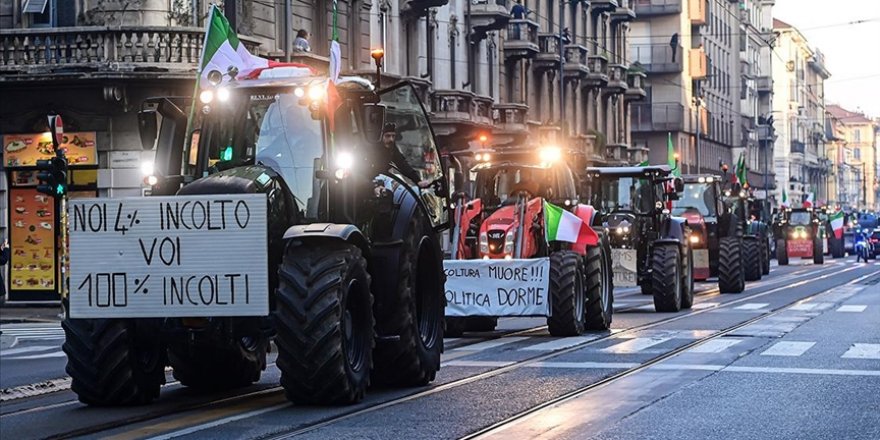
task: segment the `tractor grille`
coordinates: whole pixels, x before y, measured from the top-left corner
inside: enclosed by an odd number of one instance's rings
[[[495,254],[503,253],[505,235],[505,231],[501,230],[490,230],[487,234],[488,240],[489,252]]]

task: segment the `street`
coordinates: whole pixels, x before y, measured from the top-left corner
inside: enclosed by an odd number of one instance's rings
[[[776,267],[761,281],[748,283],[744,293],[721,295],[711,282],[698,283],[694,309],[677,313],[655,313],[650,298],[632,289],[617,289],[612,331],[565,338],[549,337],[541,319],[502,318],[497,331],[446,339],[440,373],[430,386],[411,389],[372,389],[359,405],[336,407],[291,406],[278,384],[280,374],[274,364],[275,348],[260,382],[245,389],[208,393],[195,392],[175,383],[169,370],[160,398],[151,405],[107,408],[88,407],[77,402],[64,375],[63,334],[58,323],[11,324],[2,326],[3,347],[0,351],[0,437],[7,439],[68,438],[76,437],[129,439],[150,438],[236,439],[331,438],[499,438],[696,439],[725,437],[763,439],[816,438],[880,439],[880,287],[880,262],[858,263],[851,257],[829,261],[818,267],[796,259],[789,267]]]

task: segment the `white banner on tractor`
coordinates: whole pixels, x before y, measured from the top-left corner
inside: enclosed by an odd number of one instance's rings
[[[70,264],[69,295],[71,318],[117,318],[263,316],[268,315],[268,283],[266,197],[261,194],[213,195],[104,199],[76,199],[69,202]]]
[[[612,266],[614,285],[616,287],[634,287],[638,285],[637,256],[637,251],[634,249],[628,249],[612,248]]]
[[[536,258],[534,259],[502,260],[444,260],[444,269],[446,276],[445,293],[447,302],[446,316],[454,317],[477,316],[549,316],[549,283],[550,269],[549,258]]]

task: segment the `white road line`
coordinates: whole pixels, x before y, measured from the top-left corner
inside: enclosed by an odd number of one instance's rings
[[[672,337],[643,337],[639,338],[633,338],[600,350],[600,352],[618,354],[628,354],[637,353],[645,349],[673,339]]]
[[[543,362],[537,362],[529,366],[539,368],[565,368],[588,369],[625,369],[634,368],[640,365],[639,363],[611,362],[563,362],[545,361]]]
[[[51,358],[59,358],[66,357],[66,354],[62,351],[55,352],[43,354],[23,356],[14,356],[9,359],[13,360],[31,360]]]
[[[816,308],[819,304],[817,303],[803,303],[792,306],[788,309],[790,310],[801,311],[810,311]]]
[[[748,303],[741,305],[734,308],[734,310],[757,310],[765,308],[770,305],[768,304],[770,303]]]
[[[528,339],[531,337],[504,337],[494,340],[486,341],[471,345],[455,348],[448,351],[451,352],[456,352],[460,351],[475,352],[490,349]]]
[[[289,407],[292,405],[289,402],[272,406],[219,419],[162,435],[150,437],[150,440],[165,440],[179,437],[233,422],[240,420],[257,416],[266,413]]]
[[[662,363],[650,366],[647,370],[685,371],[705,371],[751,373],[774,374],[834,375],[845,376],[865,376],[880,377],[880,371],[872,370],[826,369],[736,366],[705,364],[689,364]],[[602,362],[537,362],[522,366],[528,368],[580,369],[625,369],[639,367],[640,363]],[[459,366],[504,367],[512,364],[512,362],[494,361],[455,361],[454,365]]]
[[[25,353],[37,352],[51,350],[56,350],[60,347],[54,346],[31,346],[29,347],[24,347],[16,348],[5,350],[0,351],[0,356],[10,356]]]
[[[854,343],[840,358],[861,359],[880,359],[880,344]]]
[[[867,307],[866,305],[843,305],[836,310],[838,312],[843,312],[856,313],[865,311]]]
[[[689,353],[719,353],[743,341],[742,339],[730,338],[720,338],[718,339],[714,339],[688,350]]]
[[[595,335],[591,335],[576,337],[569,337],[553,340],[522,348],[518,351],[552,351],[564,349],[598,339],[602,335],[596,334]]]
[[[712,308],[717,307],[721,304],[717,302],[701,302],[693,304],[692,309],[697,310]]]
[[[460,340],[463,338],[444,338],[444,344],[449,344]]]
[[[448,362],[443,365],[444,367],[448,366],[469,367],[505,367],[516,363],[512,361],[485,361],[463,360],[454,360]]]
[[[815,345],[815,342],[782,341],[775,344],[760,354],[763,356],[789,356],[794,357],[803,355],[808,350]]]

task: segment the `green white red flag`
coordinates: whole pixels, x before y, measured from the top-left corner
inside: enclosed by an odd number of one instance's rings
[[[546,229],[546,237],[548,241],[561,241],[573,243],[577,245],[584,245],[593,246],[598,243],[598,236],[592,228],[574,213],[545,201],[544,204],[544,214]]]
[[[836,238],[840,240],[843,236],[844,230],[844,213],[841,211],[839,211],[829,217],[831,227]]]

